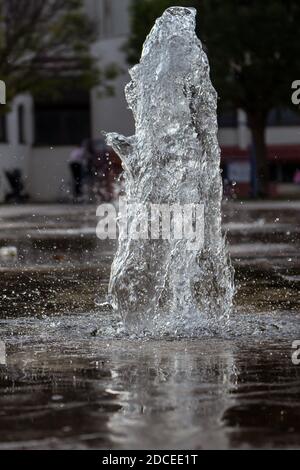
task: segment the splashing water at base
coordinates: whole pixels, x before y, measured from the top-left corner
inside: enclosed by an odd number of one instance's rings
[[[195,9],[174,7],[168,9],[157,21],[145,43],[140,63],[130,71],[132,80],[126,87],[127,101],[136,121],[136,134],[128,138],[114,133],[108,135],[107,141],[121,157],[125,174],[125,189],[128,205],[127,237],[120,237],[118,250],[112,266],[109,290],[109,298],[112,306],[121,316],[128,330],[136,332],[169,329],[175,331],[184,327],[211,322],[219,325],[229,318],[234,292],[233,273],[221,227],[222,182],[220,172],[220,150],[217,139],[217,95],[211,83],[208,60],[195,33]],[[187,239],[137,239],[136,232],[144,227],[148,217],[137,204],[147,207],[152,204],[166,207],[202,204],[204,208],[204,243],[202,248],[191,250]]]

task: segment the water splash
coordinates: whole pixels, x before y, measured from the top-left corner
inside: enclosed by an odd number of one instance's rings
[[[166,329],[171,322],[180,326],[209,319],[220,321],[229,317],[234,292],[233,273],[221,228],[222,182],[220,172],[220,150],[217,138],[217,94],[212,85],[208,60],[195,33],[195,19],[196,13],[194,9],[174,7],[168,9],[158,20],[145,42],[140,63],[130,71],[131,81],[126,88],[126,98],[135,118],[136,134],[128,138],[114,133],[107,135],[107,141],[121,157],[125,174],[125,188],[128,205],[128,238],[120,238],[118,250],[112,266],[109,290],[109,298],[114,309],[120,313],[129,330],[137,331],[150,330],[163,323]],[[137,227],[143,226],[145,215],[132,203],[173,205],[204,204],[204,248],[197,251],[190,251],[186,240],[136,240],[134,234]]]

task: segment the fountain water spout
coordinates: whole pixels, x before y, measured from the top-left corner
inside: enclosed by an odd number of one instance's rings
[[[148,328],[159,319],[176,313],[187,319],[192,312],[204,317],[219,319],[228,317],[231,309],[234,290],[233,283],[233,273],[221,227],[222,182],[220,172],[220,150],[217,138],[217,94],[211,83],[208,59],[195,32],[196,10],[187,8],[174,7],[168,9],[156,22],[145,42],[140,62],[130,72],[132,80],[126,87],[127,100],[135,118],[136,128],[135,136],[129,138],[115,134],[108,134],[107,142],[116,150],[123,162],[128,211],[128,236],[120,239],[117,253],[112,266],[109,292],[112,305],[122,316],[128,327],[139,330]],[[146,237],[136,239],[137,227],[144,227],[153,206],[170,208],[170,223],[174,227],[177,222],[173,208],[184,208],[190,205],[203,207],[203,244],[196,250],[191,250],[187,238],[161,239]],[[141,210],[141,205],[149,210]]]

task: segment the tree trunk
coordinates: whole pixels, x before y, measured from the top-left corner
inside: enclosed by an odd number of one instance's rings
[[[266,137],[266,118],[267,114],[262,114],[248,114],[248,118],[250,127],[252,133],[254,148],[256,163],[256,165],[257,197],[265,198],[269,196],[269,186],[270,174],[268,158],[267,152]]]

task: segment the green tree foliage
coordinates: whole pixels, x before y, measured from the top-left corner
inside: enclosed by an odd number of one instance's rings
[[[247,113],[249,125],[251,129],[256,152],[258,189],[261,196],[267,195],[269,176],[266,142],[266,130],[268,113],[275,107],[291,107],[291,83],[300,77],[300,28],[300,0],[194,0],[177,2],[166,0],[134,0],[132,6],[132,32],[128,46],[128,58],[131,63],[136,61],[141,51],[141,46],[155,19],[168,7],[173,5],[192,6],[198,9],[197,32],[209,56],[211,67],[212,79],[220,97],[220,108],[241,108]]]
[[[133,65],[139,61],[143,44],[147,35],[153,26],[156,19],[161,16],[165,9],[169,8],[171,6],[189,6],[194,2],[183,0],[179,1],[173,0],[132,0],[131,7],[131,35],[127,45],[128,59],[129,63]]]
[[[99,83],[101,79],[99,71],[90,53],[90,46],[95,37],[95,27],[84,12],[82,0],[0,0],[0,79],[5,81],[9,101],[17,94],[24,91],[29,91],[35,94],[55,94],[63,91],[63,84],[72,82],[72,86],[87,89]]]

